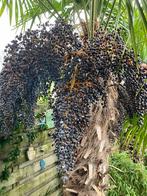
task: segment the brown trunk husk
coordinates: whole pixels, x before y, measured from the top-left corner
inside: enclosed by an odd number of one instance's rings
[[[99,196],[104,196],[106,191],[108,187],[108,161],[111,150],[109,139],[109,131],[114,125],[118,118],[118,112],[116,107],[118,95],[117,93],[117,89],[110,78],[107,84],[108,91],[107,98],[105,107],[102,106],[100,101],[96,103],[91,106],[91,113],[90,126],[85,130],[85,134],[77,151],[77,162],[74,171],[69,172],[69,180],[64,187],[64,195],[94,196],[98,195]]]

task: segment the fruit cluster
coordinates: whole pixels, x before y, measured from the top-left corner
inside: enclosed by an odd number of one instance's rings
[[[21,122],[25,127],[32,126],[34,117],[34,111],[38,97],[42,94],[46,93],[53,80],[55,84],[54,93],[53,117],[55,124],[55,132],[53,136],[55,143],[55,148],[59,161],[59,171],[63,174],[73,169],[76,162],[77,153],[77,149],[84,135],[86,129],[89,125],[91,117],[91,108],[99,102],[102,106],[102,108],[106,108],[107,104],[108,88],[108,81],[111,78],[110,86],[115,85],[118,92],[118,102],[116,107],[120,113],[118,124],[115,128],[116,130],[120,129],[126,115],[133,116],[134,113],[143,114],[147,112],[147,97],[146,80],[147,76],[146,71],[136,66],[141,62],[136,62],[133,51],[128,50],[119,34],[115,32],[108,32],[101,30],[96,32],[94,38],[85,40],[83,44],[81,37],[76,34],[71,26],[61,21],[57,21],[53,27],[47,23],[38,29],[33,31],[29,30],[23,35],[21,34],[10,44],[6,47],[6,54],[4,62],[4,67],[0,75],[0,137],[6,137],[11,134],[13,129]]]
[[[52,81],[56,81],[60,80],[60,70],[64,63],[64,54],[69,51],[74,50],[75,47],[79,48],[79,42],[76,37],[76,34],[74,34],[71,26],[63,23],[64,22],[57,22],[53,27],[47,23],[41,26],[36,30],[27,30],[25,33],[18,36],[6,47],[5,51],[5,55],[2,72],[0,74],[0,137],[7,137],[22,123],[24,128],[28,127],[33,125],[34,120],[34,110],[38,96],[43,94],[47,92]]]
[[[147,108],[146,101],[147,96],[145,82],[146,74],[142,74],[140,67],[138,70],[133,51],[129,51],[126,47],[121,37],[116,33],[107,33],[103,31],[98,31],[93,39],[89,40],[83,44],[80,50],[72,52],[65,58],[65,64],[62,70],[63,78],[62,82],[58,83],[55,88],[56,95],[55,98],[54,110],[55,131],[54,135],[56,151],[59,161],[59,169],[63,175],[69,171],[73,170],[76,162],[77,152],[78,147],[81,141],[84,136],[85,130],[89,125],[91,117],[90,114],[91,106],[97,103],[101,103],[102,107],[106,108],[107,104],[108,86],[108,81],[111,77],[112,85],[116,85],[118,92],[118,99],[117,108],[120,114],[118,123],[114,128],[116,131],[121,130],[124,118],[128,115],[131,117],[136,113],[145,113]]]

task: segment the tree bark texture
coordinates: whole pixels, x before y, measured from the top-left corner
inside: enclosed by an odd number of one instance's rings
[[[105,106],[101,105],[101,100],[91,106],[90,114],[91,112],[90,126],[85,130],[85,134],[78,148],[77,153],[77,160],[75,170],[69,173],[69,180],[64,187],[64,195],[68,195],[91,196],[104,196],[106,191],[108,187],[108,176],[109,156],[111,152],[111,148],[109,140],[109,130],[113,128],[113,126],[117,120],[119,115],[117,109],[117,97],[118,99],[117,89],[113,82],[114,81],[110,78],[107,84],[107,90],[108,88],[106,102]]]

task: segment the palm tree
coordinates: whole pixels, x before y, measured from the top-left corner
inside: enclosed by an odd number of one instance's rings
[[[11,22],[14,16],[18,28],[21,24],[24,28],[27,22],[31,20],[31,27],[37,17],[41,20],[41,14],[48,15],[48,20],[55,18],[65,20],[74,25],[77,30],[79,30],[80,37],[88,40],[94,37],[96,29],[103,27],[104,31],[109,31],[114,30],[114,32],[120,28],[123,30],[123,37],[126,42],[126,45],[133,46],[136,59],[139,52],[144,58],[144,53],[140,53],[141,50],[145,51],[145,42],[147,38],[145,33],[147,30],[147,22],[145,14],[147,7],[146,1],[142,0],[143,1],[134,0],[136,1],[126,0],[95,0],[87,1],[89,0],[61,1],[37,0],[35,1],[31,0],[23,1],[19,0],[11,1],[3,0],[1,3],[0,15],[2,15],[5,9],[8,9]],[[113,82],[112,76],[110,75],[105,85],[108,87],[106,102],[107,104],[104,110],[99,102],[92,104],[90,116],[91,116],[90,125],[85,131],[85,136],[81,142],[81,145],[77,155],[78,156],[76,169],[69,173],[70,179],[67,183],[65,189],[66,192],[70,192],[82,194],[97,195],[104,195],[108,178],[108,160],[111,149],[109,142],[109,131],[110,127],[117,122],[119,115],[116,106],[116,101],[117,103],[119,93]],[[81,179],[83,187],[83,192],[79,193],[81,191],[73,189],[79,186],[74,180],[80,178],[78,177],[85,176]],[[74,87],[75,83],[76,65],[71,82],[71,91]],[[139,36],[137,26],[138,22],[140,22],[140,31]],[[85,55],[84,50],[81,55]],[[79,170],[83,173],[79,175]]]

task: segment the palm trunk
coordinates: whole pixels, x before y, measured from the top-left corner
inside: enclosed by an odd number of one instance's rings
[[[109,163],[108,161],[111,150],[109,139],[109,130],[113,125],[118,118],[118,113],[116,107],[117,97],[117,91],[113,84],[112,80],[110,78],[107,85],[108,87],[108,92],[106,100],[106,104],[105,107],[102,106],[100,101],[95,104],[91,105],[91,123],[89,127],[85,132],[85,134],[77,151],[77,161],[75,170],[69,173],[69,181],[64,188],[65,195],[74,195],[85,196],[83,195],[93,196],[97,195],[101,196],[105,195],[105,191],[107,190],[108,186],[108,169]]]

